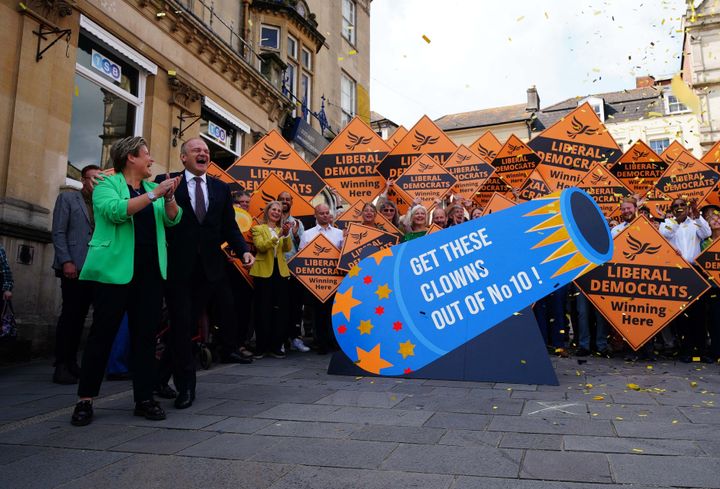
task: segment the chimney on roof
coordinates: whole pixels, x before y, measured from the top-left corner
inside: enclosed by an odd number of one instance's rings
[[[527,100],[526,111],[531,112],[535,112],[539,111],[539,107],[540,101],[538,93],[536,88],[534,85],[527,89]]]
[[[641,88],[652,87],[655,85],[655,81],[656,81],[654,77],[649,75],[647,76],[636,77],[636,88]]]

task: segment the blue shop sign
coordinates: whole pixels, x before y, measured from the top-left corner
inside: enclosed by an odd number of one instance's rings
[[[316,158],[330,142],[310,125],[301,117],[297,117],[288,122],[283,131],[283,137],[290,142],[296,142]]]
[[[92,67],[101,72],[115,81],[120,83],[122,74],[120,65],[98,52],[92,49]]]

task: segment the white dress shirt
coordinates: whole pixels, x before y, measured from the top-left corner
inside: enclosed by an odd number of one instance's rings
[[[613,239],[628,226],[628,222],[624,221],[612,228],[611,229],[611,235]]]
[[[660,234],[668,240],[671,244],[688,262],[693,263],[701,251],[701,242],[712,234],[710,227],[706,220],[701,216],[696,219],[687,218],[682,223],[678,224],[676,220],[672,218],[666,219],[660,226]]]
[[[196,181],[193,179],[197,176],[186,170],[184,172],[184,177],[186,181],[190,200],[194,212],[196,205],[195,198],[195,191]],[[209,206],[209,197],[207,183],[207,174],[204,174],[198,177],[201,178],[201,182],[205,203],[205,207],[206,213]]]
[[[302,249],[314,239],[318,234],[322,234],[335,246],[339,249],[342,249],[343,239],[343,232],[339,229],[331,225],[324,227],[317,225],[315,227],[305,230],[301,238],[299,248]]]

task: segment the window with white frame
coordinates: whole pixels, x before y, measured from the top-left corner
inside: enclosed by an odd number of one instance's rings
[[[356,41],[355,27],[356,23],[356,5],[354,0],[342,0],[342,36],[350,43],[354,45]]]
[[[310,50],[304,47],[301,50],[301,63],[304,69],[310,71],[312,71],[312,54]]]
[[[267,25],[261,25],[261,34],[260,45],[264,48],[269,49],[280,50],[280,30],[278,27]]]
[[[297,39],[292,36],[288,35],[287,42],[287,57],[293,59],[297,59],[298,47],[298,43]]]
[[[310,74],[304,71],[303,71],[300,77],[300,99],[307,109],[305,113],[305,121],[309,124],[311,124],[311,117],[310,113],[312,105],[312,78]]]
[[[670,138],[660,138],[658,139],[652,139],[648,141],[650,147],[653,151],[659,155],[670,145]]]
[[[341,78],[341,128],[348,124],[355,115],[356,111],[356,82],[343,72]]]
[[[591,106],[601,122],[605,122],[604,103],[604,99],[597,97],[588,97],[578,102],[578,107],[586,102]]]
[[[689,110],[687,106],[679,102],[676,96],[668,92],[665,93],[666,113],[669,114],[674,114],[688,112]]]

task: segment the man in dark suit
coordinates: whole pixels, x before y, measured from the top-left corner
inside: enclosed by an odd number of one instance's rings
[[[102,169],[95,165],[87,165],[81,171],[82,189],[61,192],[57,198],[53,213],[52,235],[55,254],[52,266],[57,276],[61,279],[62,307],[56,330],[55,363],[53,382],[60,384],[74,384],[78,383],[79,369],[77,362],[77,354],[84,324],[93,297],[91,283],[78,278],[88,252],[88,246],[94,227],[92,199],[93,187]]]
[[[192,352],[191,336],[197,328],[198,320],[211,301],[217,310],[220,329],[221,362],[247,363],[251,361],[239,354],[236,322],[232,294],[226,272],[226,258],[220,246],[227,241],[235,253],[249,266],[255,261],[236,223],[232,197],[229,186],[223,182],[206,174],[210,158],[208,146],[201,138],[187,140],[181,147],[181,160],[185,168],[174,196],[184,213],[181,222],[175,227],[168,229],[168,261],[167,296],[169,304],[171,324],[171,345],[174,364],[174,379],[178,393],[175,403],[176,408],[183,409],[191,406],[195,396],[195,364]],[[165,178],[160,176],[156,180],[160,181]]]

